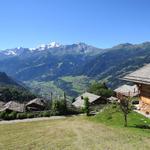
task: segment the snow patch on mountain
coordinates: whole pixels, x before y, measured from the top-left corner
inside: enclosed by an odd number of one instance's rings
[[[5,55],[10,56],[11,55],[12,56],[16,56],[18,54],[12,50],[9,50],[4,52]]]
[[[57,48],[61,46],[62,45],[56,42],[52,42],[48,44],[42,44],[40,45],[36,48],[29,48],[29,50],[34,51],[35,50],[39,50],[40,51],[52,48]]]

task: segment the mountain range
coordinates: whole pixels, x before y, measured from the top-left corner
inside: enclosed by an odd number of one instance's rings
[[[109,87],[115,88],[123,83],[119,78],[132,71],[142,66],[146,63],[150,63],[150,42],[146,42],[141,44],[133,44],[127,43],[118,45],[108,49],[103,49],[88,45],[84,43],[79,43],[68,45],[64,45],[54,42],[48,44],[43,44],[35,48],[24,48],[20,47],[12,49],[7,49],[0,52],[0,71],[5,72],[10,76],[14,77],[13,78],[22,82],[31,89],[31,91],[35,92],[47,97],[49,96],[50,92],[52,92],[56,95],[58,94],[62,95],[64,90],[68,95],[72,97],[76,96],[87,89],[88,85],[95,81],[102,81],[107,83]]]

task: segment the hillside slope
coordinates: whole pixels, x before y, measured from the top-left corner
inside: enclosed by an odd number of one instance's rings
[[[57,44],[49,45],[43,45],[34,49],[24,48],[19,48],[6,50],[0,52],[0,71],[6,72],[6,73],[14,78],[23,82],[34,92],[39,93],[43,95],[49,95],[50,91],[54,92],[56,95],[61,94],[65,91],[69,96],[75,97],[80,93],[86,90],[91,82],[95,80],[100,81],[105,81],[110,87],[115,88],[124,82],[118,79],[131,71],[133,71],[142,66],[146,63],[150,63],[150,42],[139,44],[134,44],[127,43],[118,45],[109,49],[104,49],[96,48],[83,43],[74,44],[70,45],[61,45]]]
[[[3,72],[0,72],[0,86],[14,86],[21,87],[21,85],[19,85],[16,81],[11,78],[12,77],[7,76],[7,74]]]
[[[124,82],[118,79],[129,73],[143,66],[144,64],[149,63],[150,63],[150,43],[146,42],[148,43],[138,44],[140,45],[125,44],[119,45],[115,47],[114,47],[109,51],[103,54],[98,56],[86,64],[81,72],[81,73],[90,77],[95,77],[99,80],[103,80],[107,82],[110,86],[115,87],[120,85],[120,84]],[[83,69],[85,68],[90,68],[88,69]]]

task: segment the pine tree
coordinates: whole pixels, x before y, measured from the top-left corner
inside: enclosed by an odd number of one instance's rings
[[[86,97],[84,99],[84,112],[85,112],[88,117],[89,115],[89,99],[90,98]]]

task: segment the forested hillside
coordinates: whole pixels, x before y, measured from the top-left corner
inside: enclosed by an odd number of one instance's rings
[[[49,93],[52,92],[56,95],[62,95],[64,90],[69,96],[75,97],[80,93],[86,90],[89,85],[94,81],[99,81],[106,82],[110,87],[115,88],[124,82],[119,79],[119,78],[132,71],[142,66],[146,63],[150,63],[150,42],[139,44],[132,44],[128,43],[119,45],[108,49],[104,49],[96,48],[83,43],[74,44],[70,45],[63,45],[55,44],[54,46],[50,45],[47,45],[33,49],[26,48],[22,48],[10,49],[0,52],[0,71],[6,72],[9,75],[18,80],[25,83],[33,92],[38,93],[44,96],[49,96]]]

